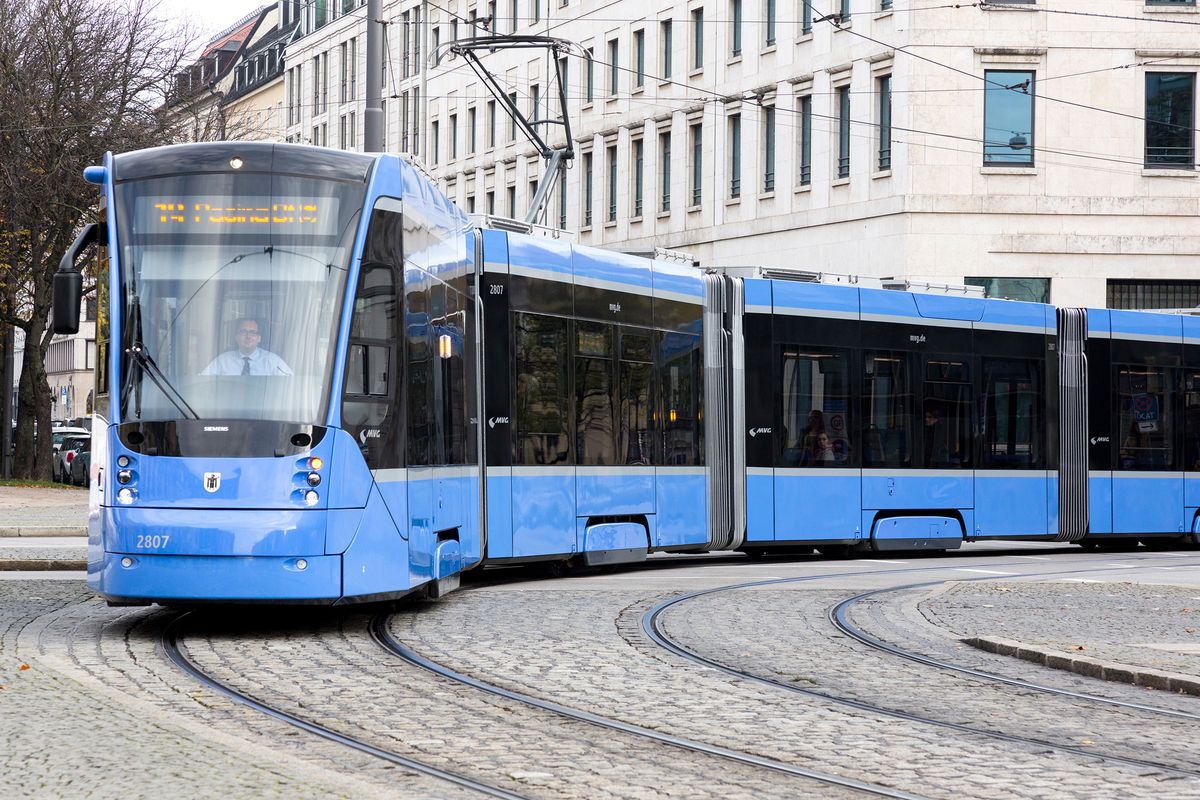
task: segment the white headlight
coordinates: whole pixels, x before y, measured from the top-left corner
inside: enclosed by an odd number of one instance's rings
[[[121,488],[117,494],[117,498],[120,503],[125,505],[132,504],[135,496],[133,490],[129,488]]]
[[[305,493],[304,498],[306,505],[313,506],[319,502],[319,496],[317,492],[313,490],[310,490]]]

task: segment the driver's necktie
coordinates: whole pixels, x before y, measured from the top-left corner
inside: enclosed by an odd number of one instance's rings
[[[251,370],[250,365],[250,360],[248,356],[243,356],[243,366],[240,375],[250,375]]]

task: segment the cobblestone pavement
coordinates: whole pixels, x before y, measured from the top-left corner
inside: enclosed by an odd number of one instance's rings
[[[979,736],[965,735],[838,706],[689,666],[645,641],[639,629],[641,617],[657,598],[620,591],[523,591],[509,587],[504,596],[484,589],[416,614],[397,615],[392,632],[426,656],[478,678],[600,714],[823,771],[843,773],[931,797],[1197,797],[1200,781],[1138,768],[1117,766]],[[991,703],[969,701],[976,687],[953,686],[947,702],[942,677],[925,673],[919,675],[855,649],[824,618],[830,602],[853,595],[855,587],[829,594],[810,583],[785,591],[744,592],[735,603],[752,611],[725,614],[717,597],[666,613],[668,634],[743,667],[757,656],[773,656],[767,667],[800,683],[856,691],[872,700],[897,698],[896,706],[919,712],[928,704],[954,722],[1020,728],[1031,715],[1052,734],[1064,731],[1050,713],[1040,711],[1048,699],[1010,690],[990,693]],[[1106,714],[1101,722],[1109,744],[1123,732],[1130,752],[1146,742],[1170,736],[1174,740],[1150,751],[1190,767],[1184,727],[1169,721],[1160,737],[1157,720]],[[1094,742],[1081,722],[1072,743],[1087,748]],[[1092,710],[1071,709],[1074,718]]]
[[[981,636],[1002,637],[1057,650],[1069,655],[1080,655],[1120,663],[1187,674],[1200,677],[1200,591],[1196,588],[1120,582],[1091,583],[1003,582],[956,583],[920,604],[924,616],[960,637]]]
[[[275,619],[262,631],[251,628],[187,637],[189,651],[206,672],[261,700],[403,755],[532,797],[561,798],[741,798],[848,797],[857,793],[730,762],[567,719],[444,680],[405,664],[379,647],[369,636],[365,615],[332,616],[322,625],[305,622],[282,630]],[[421,605],[409,615],[422,618],[437,606]],[[386,773],[389,768],[381,763],[365,774]]]
[[[600,575],[560,581],[485,583],[432,604],[408,604],[390,618],[394,635],[434,661],[515,690],[660,731],[933,798],[1200,797],[1200,781],[908,722],[789,693],[687,663],[650,643],[640,629],[642,615],[659,600],[692,589],[776,576],[826,574],[820,581],[706,596],[675,607],[664,615],[667,633],[698,651],[809,687],[980,726],[1069,738],[1076,746],[1193,766],[1186,749],[1191,729],[1174,720],[1001,688],[872,653],[839,635],[825,619],[830,605],[863,589],[913,584],[914,573],[896,573],[896,563],[924,569],[917,581],[964,577],[953,570],[1008,562],[955,555],[918,562],[743,562]],[[168,661],[160,647],[161,630],[174,611],[109,608],[92,598],[79,581],[24,579],[0,583],[0,797],[331,797],[466,798],[471,792],[312,736],[203,689]],[[854,792],[682,750],[562,718],[435,677],[386,653],[367,634],[367,610],[295,609],[267,614],[241,608],[201,612],[185,623],[184,647],[201,668],[248,694],[374,744],[533,798],[817,798],[853,796]],[[997,671],[1044,671],[1063,684],[1098,682],[964,647],[956,639],[975,607],[993,634],[1005,617],[974,600],[970,587],[962,614],[925,590],[890,593],[857,609],[854,619],[875,634],[935,654],[945,653]],[[1101,683],[1105,692],[1196,710],[1200,700]],[[1036,569],[1073,569],[1096,561],[1072,552]],[[1018,614],[1034,613],[1032,594]],[[933,602],[944,619],[918,603]],[[1006,578],[1014,589],[1033,585]]]

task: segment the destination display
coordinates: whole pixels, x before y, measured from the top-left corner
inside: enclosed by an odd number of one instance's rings
[[[133,231],[138,234],[182,233],[231,234],[268,230],[277,234],[284,233],[314,235],[329,235],[338,233],[339,212],[339,197],[280,198],[245,196],[143,196],[135,198]]]

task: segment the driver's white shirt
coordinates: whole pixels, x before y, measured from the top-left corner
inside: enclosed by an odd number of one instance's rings
[[[252,353],[244,357],[249,359],[251,376],[292,375],[292,371],[280,357],[273,353],[257,347]],[[200,373],[204,375],[236,376],[242,374],[244,365],[243,355],[240,350],[230,350],[219,355]]]

